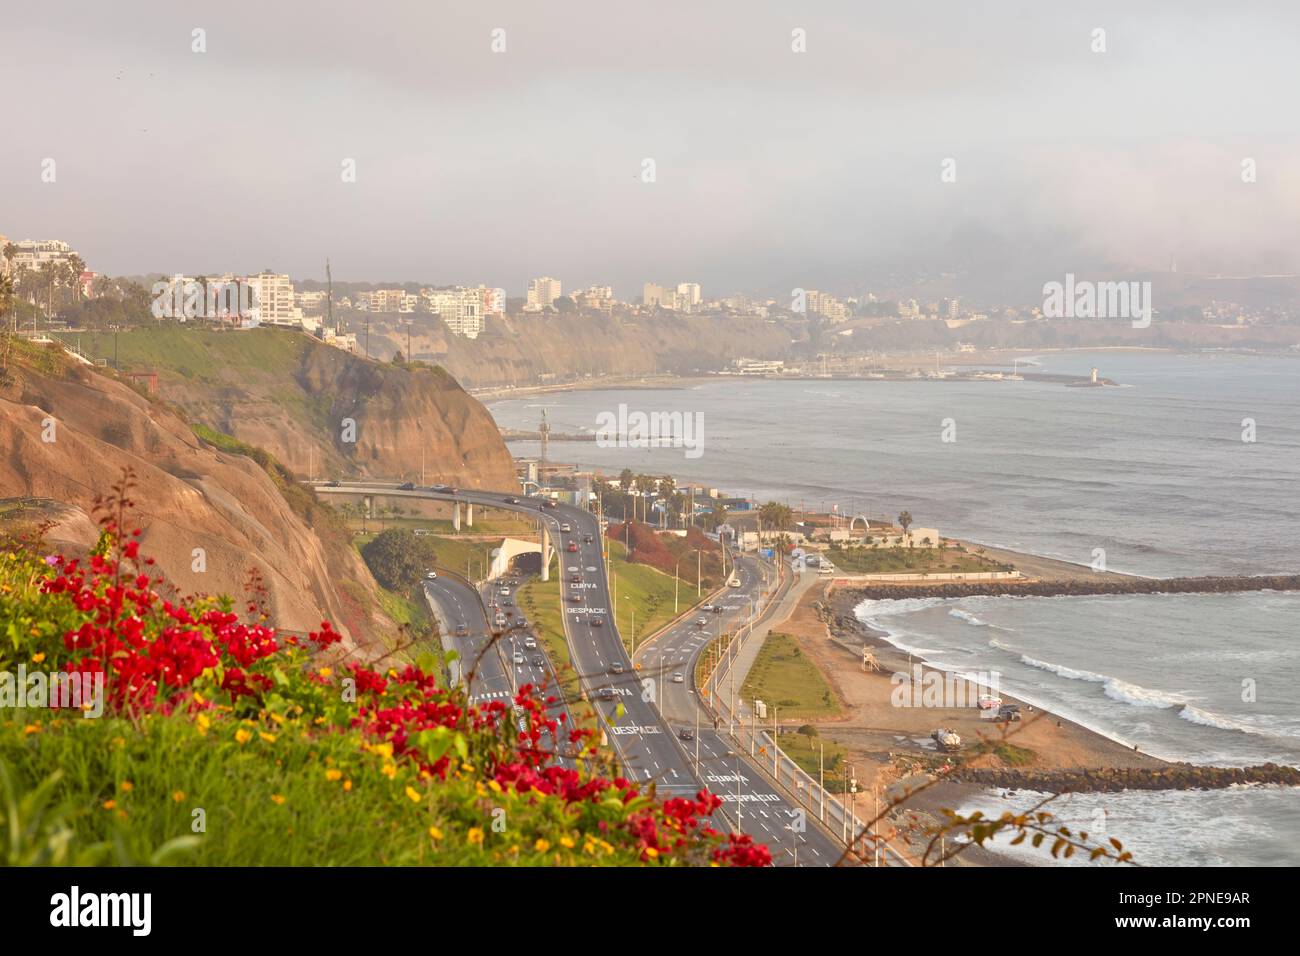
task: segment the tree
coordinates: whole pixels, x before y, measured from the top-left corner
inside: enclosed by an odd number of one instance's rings
[[[759,507],[759,517],[765,529],[772,530],[787,530],[793,522],[793,513],[790,507],[775,501],[770,501]]]
[[[436,555],[432,543],[426,538],[418,537],[409,529],[394,528],[383,531],[361,549],[362,556],[374,577],[383,587],[397,591],[406,591],[418,584],[426,568],[432,567],[436,561]]]
[[[908,510],[904,510],[899,515],[897,520],[905,535],[907,533],[908,529],[913,522],[913,518]]]
[[[629,492],[633,485],[635,480],[635,473],[629,468],[624,468],[620,474],[618,482],[624,492]]]

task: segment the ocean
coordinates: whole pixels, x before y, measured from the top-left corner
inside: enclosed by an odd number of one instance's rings
[[[618,448],[582,442],[552,444],[552,459],[601,468],[674,475],[742,494],[881,518],[909,509],[917,526],[988,544],[1087,564],[1103,556],[1108,569],[1150,577],[1300,571],[1300,526],[1294,507],[1300,460],[1300,357],[1107,351],[1040,354],[1020,371],[1085,374],[1094,366],[1121,387],[1077,388],[1035,381],[719,381],[681,389],[582,391],[492,403],[489,407],[502,427],[534,428],[544,406],[554,432],[594,431],[601,411],[675,411],[703,416],[702,454],[691,458],[680,448]],[[1228,765],[1273,762],[1300,765],[1300,594],[1250,592],[1226,595],[1061,597],[863,602],[857,616],[926,660],[959,671],[998,671],[1002,690],[1062,714],[1117,740],[1169,759]],[[1300,864],[1300,793],[1290,789],[1251,788],[1224,793],[1085,795],[1069,798],[1092,817],[1111,803],[1140,828],[1140,844],[1151,862],[1238,865]],[[991,793],[966,809],[1000,810],[1007,801]],[[512,443],[515,454],[535,454],[535,443]]]

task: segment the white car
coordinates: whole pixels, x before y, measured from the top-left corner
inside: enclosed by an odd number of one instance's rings
[[[436,572],[430,570],[425,572],[425,580],[432,580],[437,578]]]
[[[563,523],[560,528],[561,532],[568,533],[572,531],[571,525],[567,523]]]
[[[525,639],[524,644],[525,648],[530,649],[534,649],[537,647],[537,643],[535,639],[531,635]]]
[[[672,681],[675,683],[684,683],[685,677],[681,672],[677,672],[673,674]]]
[[[521,665],[525,663],[525,659],[524,655],[520,652],[516,651],[513,656],[513,662],[517,665]]]

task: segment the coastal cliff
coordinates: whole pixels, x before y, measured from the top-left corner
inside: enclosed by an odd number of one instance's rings
[[[134,473],[135,522],[142,529],[141,550],[155,558],[165,578],[183,593],[243,595],[250,570],[261,576],[273,624],[292,630],[315,630],[327,618],[363,651],[397,628],[378,606],[375,583],[342,529],[333,526],[330,509],[318,506],[307,491],[290,485],[283,490],[269,471],[247,456],[220,451],[200,440],[186,420],[120,381],[68,362],[57,349],[33,347],[27,361],[12,364],[0,374],[0,492],[5,530],[15,532],[52,522],[44,537],[52,548],[83,555],[95,544],[99,531],[94,514],[97,499],[108,494],[127,468]]]

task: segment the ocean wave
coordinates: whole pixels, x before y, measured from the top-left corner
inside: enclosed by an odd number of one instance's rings
[[[1300,738],[1300,728],[1281,728],[1267,729],[1252,725],[1214,712],[1201,709],[1188,704],[1183,707],[1177,716],[1194,724],[1225,730],[1266,737]]]
[[[1021,655],[1021,662],[1028,666],[1049,672],[1066,679],[1102,684],[1105,695],[1116,701],[1138,707],[1165,709],[1186,704],[1185,698],[1166,692],[1152,689],[1105,674],[1034,659],[1026,655]]]

